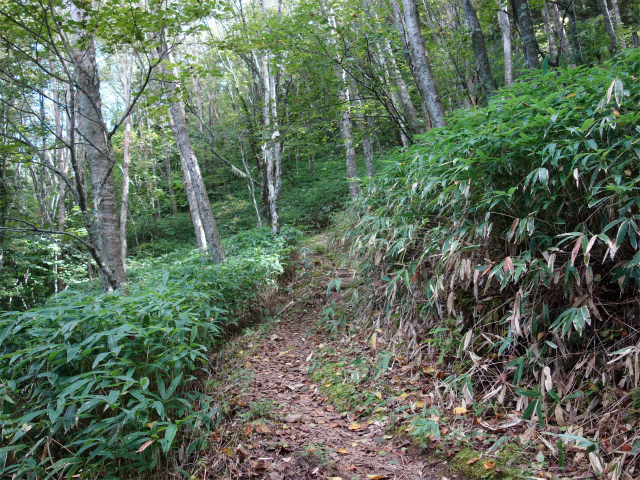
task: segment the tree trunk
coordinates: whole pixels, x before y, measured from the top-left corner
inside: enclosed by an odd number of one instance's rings
[[[569,35],[571,39],[573,46],[573,62],[577,65],[583,64],[582,63],[581,46],[578,33],[577,28],[575,13],[574,3],[572,2],[568,9],[569,27]]]
[[[95,248],[102,258],[105,265],[100,265],[103,284],[106,291],[117,289],[122,281],[124,272],[121,260],[116,190],[112,170],[116,163],[107,140],[106,129],[101,110],[100,80],[96,62],[95,48],[93,38],[82,30],[73,37],[74,57],[76,69],[76,83],[78,90],[78,111],[81,121],[79,127],[84,145],[85,157],[89,166],[92,186],[93,206],[95,213],[93,224],[95,231]],[[87,20],[85,11],[72,2],[71,7],[71,18],[78,23],[83,23]]]
[[[445,116],[439,93],[426,51],[424,40],[421,29],[418,10],[415,0],[402,0],[404,9],[404,18],[409,54],[413,68],[414,79],[421,96],[425,103],[428,110],[431,123],[434,127],[442,127],[446,126]],[[391,0],[393,2],[400,0]]]
[[[558,51],[556,35],[555,29],[552,23],[551,18],[549,11],[548,5],[545,3],[542,10],[543,26],[548,41],[549,47],[549,54],[554,62],[558,58]]]
[[[620,45],[623,50],[627,48],[626,42],[624,36],[623,28],[623,24],[621,18],[617,0],[611,0],[613,14],[616,25],[616,29],[619,34],[619,39]]]
[[[121,249],[120,254],[124,272],[126,273],[127,243],[126,232],[130,178],[129,176],[130,154],[131,116],[130,114],[124,121],[123,156],[122,191],[121,195],[120,218],[120,235]],[[126,60],[123,58],[121,66],[123,92],[126,110],[129,110],[131,103],[131,95],[132,67],[126,64]]]
[[[564,26],[563,20],[557,5],[554,1],[553,3],[544,4],[547,6],[553,22],[557,36],[558,35],[561,54],[569,64],[571,62],[572,52]]]
[[[504,62],[505,82],[505,87],[513,85],[513,60],[511,40],[511,30],[509,18],[507,11],[508,4],[507,0],[498,0],[499,9],[497,14],[502,33]]]
[[[524,54],[524,61],[526,69],[539,69],[540,65],[538,51],[539,53],[539,47],[535,35],[532,19],[527,0],[513,0],[514,10],[520,28],[522,39]]]
[[[164,155],[164,159],[166,179],[168,187],[168,191],[170,199],[170,209],[171,215],[177,215],[177,208],[174,188],[173,187],[173,182],[171,170],[171,162],[170,151],[165,139],[163,139]]]
[[[341,116],[340,127],[342,139],[345,149],[345,157],[350,196],[352,200],[360,193],[360,187],[356,180],[358,176],[356,158],[352,130],[352,117],[349,90],[349,83],[346,77],[346,71],[342,68],[340,55],[336,53],[336,62],[334,65],[334,71],[338,84],[338,92],[339,102],[341,109]],[[337,31],[337,25],[334,15],[330,12],[329,19],[329,23],[333,30],[334,36]],[[335,47],[336,42],[332,35],[329,42]]]
[[[473,4],[473,0],[463,0],[463,7],[465,16],[467,23],[471,30],[471,34],[472,44],[475,56],[479,79],[487,99],[492,97],[497,89],[497,85],[492,75],[488,57],[483,33]]]
[[[59,192],[57,208],[57,227],[58,231],[64,231],[66,220],[66,196],[67,190],[66,177],[68,172],[68,164],[69,164],[67,152],[64,148],[57,148],[54,153],[57,168],[61,175],[65,177],[59,179]],[[63,141],[63,128],[60,107],[60,102],[57,79],[54,77],[51,78],[52,86],[52,98],[54,110],[54,115],[56,138],[57,143]],[[64,290],[65,286],[64,282],[58,277],[58,269],[57,262],[59,258],[59,248],[56,248],[55,259],[56,262],[54,267],[56,276],[56,293]]]
[[[597,0],[598,5],[602,15],[606,30],[610,40],[610,50],[611,56],[616,55],[618,50],[618,43],[615,30],[611,18],[606,0]]]
[[[221,263],[225,258],[216,224],[213,215],[210,203],[202,177],[201,171],[188,134],[183,101],[179,95],[175,80],[173,81],[163,82],[171,93],[171,105],[169,109],[169,116],[173,135],[179,150],[185,176],[185,189],[192,190],[193,196],[188,198],[195,201],[198,209],[190,206],[195,229],[198,236],[197,217],[199,216],[213,263]],[[168,50],[164,36],[161,32],[158,53],[160,58],[166,58],[169,62],[173,63],[172,55]],[[173,77],[178,79],[178,74],[174,66]]]
[[[354,81],[352,81],[350,86],[351,94],[354,100],[356,115],[357,119],[356,121],[361,134],[362,140],[363,154],[368,175],[371,179],[374,175],[373,164],[373,144],[370,132],[369,131],[369,123],[367,122],[367,118],[363,110],[363,103],[358,88]]]
[[[272,55],[266,51],[261,58],[261,70],[263,89],[263,138],[264,164],[266,172],[263,199],[266,192],[266,199],[268,206],[271,229],[274,234],[279,234],[280,230],[279,205],[281,191],[282,167],[282,141],[279,130],[278,115],[278,78],[270,70],[269,61]],[[265,0],[260,0],[262,19],[266,21],[266,11]],[[281,3],[278,2],[278,15],[281,16]]]

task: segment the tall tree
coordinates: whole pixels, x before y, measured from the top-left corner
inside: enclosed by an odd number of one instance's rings
[[[446,125],[445,115],[441,100],[425,47],[424,39],[421,28],[418,9],[415,0],[402,0],[404,29],[406,33],[406,40],[408,47],[408,53],[412,67],[412,73],[421,96],[427,107],[432,125],[435,127],[442,127]],[[400,0],[391,0],[392,3]]]
[[[188,199],[196,204],[191,209],[193,224],[197,235],[201,223],[209,253],[214,263],[221,263],[224,259],[224,254],[221,242],[202,175],[198,160],[195,154],[187,128],[184,104],[176,83],[179,76],[175,64],[172,72],[168,72],[167,67],[163,65],[164,78],[163,83],[171,96],[170,101],[169,114],[171,129],[179,151],[185,180],[185,189],[191,190],[192,194]],[[158,35],[158,57],[173,63],[172,53],[168,48],[164,31]]]
[[[74,57],[76,76],[75,81],[78,91],[79,132],[81,132],[86,161],[89,167],[92,188],[93,206],[95,213],[94,226],[94,241],[98,251],[104,256],[105,266],[102,270],[103,283],[106,290],[112,290],[118,287],[123,280],[124,268],[121,257],[121,248],[118,224],[117,200],[113,172],[115,161],[113,150],[105,134],[108,131],[102,115],[100,89],[100,78],[97,66],[95,46],[93,36],[86,30],[89,18],[79,2],[71,4],[71,17],[80,28],[73,37]]]
[[[525,67],[528,69],[536,69],[540,68],[539,55],[539,46],[536,37],[530,10],[527,0],[512,0],[514,8],[514,12],[519,26],[523,44]]]
[[[505,86],[507,87],[513,84],[513,62],[511,38],[511,28],[507,10],[508,4],[507,0],[498,0],[498,4],[499,6],[497,14],[502,33],[504,62]]]
[[[473,2],[473,0],[463,0],[463,7],[466,21],[471,31],[472,46],[474,51],[479,79],[487,99],[494,95],[497,88],[497,85],[493,77],[486,48],[484,37]]]
[[[350,196],[352,200],[360,193],[360,187],[356,180],[358,176],[355,149],[353,138],[353,132],[351,103],[349,87],[350,83],[347,78],[347,73],[342,65],[343,59],[337,51],[335,54],[334,73],[336,77],[338,86],[338,98],[341,111],[340,128],[343,143],[345,150],[345,157]],[[328,42],[335,48],[337,43],[335,37],[337,33],[337,23],[333,12],[329,11],[328,21],[332,29],[331,35]]]
[[[279,74],[274,75],[269,64],[272,56],[271,52],[267,51],[261,56],[261,68],[263,87],[263,142],[264,161],[266,173],[266,181],[267,199],[272,232],[277,235],[280,231],[280,225],[279,204],[281,192],[282,174],[282,138],[279,131],[278,116]],[[267,16],[265,0],[261,0],[261,11],[263,22],[267,22]],[[282,2],[278,1],[278,16],[281,17]]]
[[[563,18],[559,11],[558,6],[555,2],[550,2],[545,4],[545,7],[547,7],[552,19],[555,31],[559,40],[560,53],[569,64],[572,58],[572,52],[564,25]]]
[[[131,114],[125,118],[124,126],[123,149],[122,180],[122,186],[120,212],[120,224],[121,260],[123,267],[123,272],[126,272],[127,243],[126,232],[129,193],[130,175],[129,175],[130,161]],[[120,61],[121,77],[125,107],[127,111],[130,109],[131,102],[132,65],[123,55]]]
[[[615,29],[612,20],[606,0],[597,0],[598,5],[603,18],[606,30],[610,40],[610,45],[609,49],[612,56],[616,54],[618,50],[618,42]]]

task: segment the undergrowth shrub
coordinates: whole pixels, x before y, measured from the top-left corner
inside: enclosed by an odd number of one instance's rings
[[[363,194],[350,210],[345,237],[363,260],[361,268],[371,288],[365,313],[411,350],[417,363],[429,352],[436,358],[439,346],[447,342],[443,327],[453,321],[455,328],[449,330],[456,344],[447,360],[460,359],[455,374],[446,379],[443,388],[466,403],[480,400],[524,410],[524,417],[561,426],[586,422],[590,416],[625,411],[631,404],[624,391],[638,386],[640,253],[640,197],[638,188],[640,149],[640,51],[627,51],[606,67],[565,69],[543,74],[539,71],[497,95],[487,108],[458,112],[451,117],[447,128],[433,130],[418,139],[417,145],[388,157],[386,169],[364,189]]]
[[[205,447],[201,435],[188,435],[200,430],[215,428],[217,407],[202,389],[200,377],[207,374],[207,353],[219,338],[284,270],[299,236],[296,230],[285,229],[283,235],[274,238],[268,231],[249,232],[227,243],[227,261],[217,266],[192,250],[170,254],[131,272],[132,282],[120,292],[104,294],[71,290],[56,296],[44,307],[20,313],[12,312],[0,315],[0,476],[16,478],[50,478],[143,477],[158,473],[168,452],[179,447],[187,455]]]

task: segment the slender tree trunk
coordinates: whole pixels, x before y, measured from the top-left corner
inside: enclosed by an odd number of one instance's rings
[[[471,30],[471,34],[472,44],[475,56],[479,79],[487,99],[492,97],[497,89],[497,85],[491,71],[483,33],[473,4],[473,0],[463,0],[463,7],[465,16],[467,23]]]
[[[552,3],[545,4],[547,7],[552,19],[556,34],[558,36],[561,54],[569,64],[572,58],[572,52],[566,32],[561,14],[556,3],[552,1]]]
[[[355,149],[353,140],[352,123],[351,101],[349,93],[349,83],[346,77],[346,72],[341,65],[341,60],[339,54],[336,54],[336,62],[334,65],[334,71],[338,84],[338,91],[339,103],[341,107],[341,116],[340,127],[343,144],[344,144],[347,176],[349,187],[350,196],[352,200],[360,193],[360,189],[357,179],[358,176]],[[337,25],[333,13],[329,14],[329,22],[335,35],[337,31]],[[334,47],[336,42],[332,35],[329,40]]]
[[[569,34],[573,47],[573,62],[577,65],[583,64],[582,63],[581,46],[578,33],[577,28],[575,13],[574,3],[572,2],[568,9],[569,29]]]
[[[623,28],[623,24],[621,18],[617,0],[611,0],[613,15],[616,25],[616,29],[619,34],[619,39],[620,45],[623,50],[627,48],[626,42],[624,36]]]
[[[247,186],[253,203],[257,218],[257,223],[260,228],[262,225],[262,220],[255,194],[255,187],[253,184],[251,173],[248,164],[244,147],[244,143],[240,137],[238,137],[240,146],[240,150],[243,164],[245,170],[247,181]]]
[[[606,30],[608,34],[610,41],[610,50],[611,56],[616,55],[618,50],[618,43],[615,30],[608,7],[606,0],[597,0],[598,5],[602,15]]]
[[[173,182],[171,170],[171,160],[169,148],[167,144],[165,139],[163,143],[164,149],[164,159],[166,178],[167,183],[168,187],[168,191],[170,200],[170,207],[171,215],[177,215],[177,208],[174,188],[173,187]]]
[[[271,72],[269,64],[271,54],[267,52],[261,56],[261,71],[263,86],[263,144],[266,187],[266,192],[263,191],[263,199],[265,192],[268,206],[271,229],[274,234],[279,234],[280,230],[279,205],[281,189],[282,173],[282,141],[279,130],[278,115],[278,77]],[[262,17],[266,22],[266,11],[265,0],[261,0],[261,11]],[[281,3],[278,2],[278,15],[281,16]]]
[[[550,17],[551,17],[548,6],[545,2],[542,12],[543,26],[548,41],[549,47],[549,54],[554,62],[558,57],[558,51],[556,35],[555,29]]]
[[[539,47],[535,36],[535,32],[532,19],[527,0],[512,0],[517,21],[520,27],[524,52],[524,57],[525,67],[528,69],[539,69],[540,65],[538,51],[539,53]]]
[[[123,272],[126,272],[127,243],[126,234],[128,203],[130,178],[129,174],[130,158],[131,114],[124,120],[123,156],[122,191],[121,195],[120,218],[120,237],[121,249],[120,254],[123,267]],[[123,92],[125,103],[126,110],[130,109],[131,101],[131,82],[132,76],[131,67],[125,63],[126,61],[123,57],[121,66]]]
[[[424,40],[421,29],[418,9],[415,0],[402,0],[403,2],[405,27],[411,62],[413,66],[414,79],[421,96],[425,103],[428,110],[431,123],[434,127],[442,127],[446,126],[445,116],[439,93],[426,51]],[[400,0],[391,0],[393,2]]]
[[[497,14],[502,33],[504,62],[505,82],[505,87],[513,85],[513,60],[511,40],[511,30],[509,18],[507,11],[508,4],[507,0],[498,0],[499,9]]]
[[[405,82],[397,65],[394,53],[390,43],[389,39],[385,38],[375,42],[379,55],[381,64],[384,70],[385,76],[385,82],[389,87],[392,105],[395,110],[403,112],[403,122],[401,135],[403,136],[403,145],[409,142],[404,130],[408,129],[410,134],[413,135],[424,133],[424,129],[419,120]],[[379,28],[383,28],[377,13],[370,0],[365,0],[370,15],[375,21]],[[404,42],[404,33],[402,41]],[[397,108],[401,105],[401,109]]]
[[[197,158],[195,155],[187,129],[184,105],[178,93],[175,81],[164,82],[172,96],[172,103],[169,109],[169,114],[173,135],[179,150],[183,169],[189,174],[185,176],[185,189],[189,189],[188,182],[194,195],[190,199],[195,201],[197,205],[197,210],[190,205],[197,237],[198,231],[196,218],[199,216],[213,263],[221,263],[225,258],[216,224],[213,215]],[[173,64],[172,54],[168,51],[165,39],[162,32],[158,53],[160,58],[165,58]],[[178,75],[174,68],[173,76],[178,79]]]
[[[60,109],[60,104],[57,79],[52,76],[52,95],[56,136],[56,142],[61,142],[63,138],[63,128]],[[67,185],[65,179],[59,178],[59,192],[57,208],[57,229],[64,232],[66,220],[66,199]],[[67,151],[63,148],[57,148],[54,153],[56,165],[62,176],[66,177],[68,172],[68,158]],[[56,293],[64,290],[65,286],[64,282],[58,276],[58,270],[59,248],[56,248],[54,269],[56,276]]]
[[[353,199],[360,193],[360,188],[356,180],[358,176],[357,170],[356,157],[352,131],[352,119],[348,86],[340,88],[339,99],[342,107],[341,124],[341,132],[346,154],[346,158],[347,176],[349,184],[349,188],[351,199]],[[340,68],[339,77],[343,85],[346,84],[346,72]]]
[[[78,113],[81,119],[80,130],[84,144],[85,157],[89,166],[92,186],[93,206],[95,213],[93,224],[95,231],[96,250],[103,259],[104,265],[100,265],[104,288],[107,292],[116,289],[122,281],[124,274],[123,266],[121,261],[116,190],[113,175],[115,159],[107,139],[106,130],[101,111],[100,80],[96,62],[95,48],[93,38],[82,30],[72,38],[75,51],[76,83],[78,90]],[[86,13],[74,3],[71,4],[72,19],[80,24],[87,22]]]
[[[350,87],[352,97],[354,101],[357,120],[356,121],[361,134],[362,140],[363,154],[368,175],[370,177],[374,177],[373,162],[373,144],[366,116],[363,110],[363,103],[358,88],[354,81],[352,81]]]

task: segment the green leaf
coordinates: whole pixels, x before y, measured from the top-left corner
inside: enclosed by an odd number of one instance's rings
[[[177,425],[175,424],[170,424],[167,428],[165,432],[165,435],[163,447],[163,452],[166,454],[169,450],[174,439],[176,435],[177,429]]]

